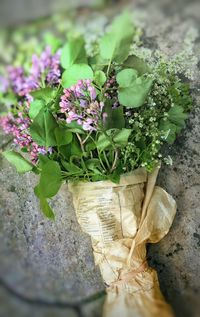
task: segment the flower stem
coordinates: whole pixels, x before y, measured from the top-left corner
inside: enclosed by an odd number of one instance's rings
[[[118,150],[115,151],[115,156],[111,170],[112,173],[116,167],[116,165],[118,157]]]
[[[82,139],[81,138],[79,134],[77,132],[76,135],[79,141],[81,148],[82,152],[84,153],[85,152]]]
[[[110,59],[107,70],[107,77],[108,77],[111,65],[111,59]]]
[[[110,171],[111,167],[107,158],[105,151],[103,151],[104,158],[109,169]]]
[[[91,135],[92,133],[92,131],[90,131],[86,138],[82,141],[83,146],[85,143]]]

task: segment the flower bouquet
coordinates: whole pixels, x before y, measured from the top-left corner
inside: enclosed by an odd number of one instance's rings
[[[107,295],[103,313],[104,317],[130,316],[147,317],[173,316],[173,312],[162,296],[156,272],[148,266],[146,258],[146,244],[157,242],[167,234],[175,216],[176,204],[173,198],[161,188],[155,185],[161,162],[170,163],[170,158],[163,155],[163,144],[172,144],[183,127],[192,104],[188,85],[182,82],[177,74],[177,67],[167,62],[160,56],[156,56],[151,64],[137,54],[142,43],[138,38],[138,30],[133,24],[129,14],[125,12],[114,20],[95,44],[94,54],[88,54],[83,36],[76,33],[70,33],[66,44],[55,51],[49,46],[39,55],[33,55],[29,68],[8,66],[6,77],[1,78],[2,97],[13,96],[7,113],[2,114],[0,121],[5,132],[14,136],[13,149],[3,152],[4,157],[15,166],[19,173],[34,172],[40,176],[39,182],[34,191],[40,202],[41,209],[45,216],[52,219],[55,217],[49,199],[56,195],[63,182],[67,182],[72,195],[77,218],[83,230],[91,236],[95,262],[99,267],[107,289]]]

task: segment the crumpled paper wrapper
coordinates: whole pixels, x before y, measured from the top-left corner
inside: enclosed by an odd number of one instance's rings
[[[93,250],[95,262],[99,267],[104,281],[107,287],[107,295],[103,310],[103,317],[172,317],[173,313],[169,305],[166,303],[160,290],[157,274],[155,270],[149,267],[146,258],[146,244],[159,242],[168,232],[173,221],[176,211],[176,204],[173,198],[165,191],[161,188],[155,185],[159,167],[149,175],[144,168],[139,168],[132,173],[121,176],[120,183],[116,184],[109,181],[91,182],[86,183],[82,182],[77,184],[69,184],[69,188],[73,196],[73,201],[77,216],[78,221],[83,231],[91,236]]]

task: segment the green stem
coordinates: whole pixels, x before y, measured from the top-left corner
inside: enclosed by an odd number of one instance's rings
[[[109,140],[113,149],[115,150],[115,148],[116,150],[115,145],[113,141],[112,137],[109,136],[105,130],[102,131],[104,134]]]
[[[100,156],[100,153],[96,145],[96,143],[93,137],[91,135],[90,137],[94,143],[96,147],[98,155],[99,160],[102,167],[105,172],[107,171],[107,170]]]
[[[79,134],[77,132],[76,135],[79,141],[81,148],[82,152],[85,153],[84,146],[83,147],[83,142]],[[88,180],[90,181],[90,176],[89,178],[88,170],[82,157],[81,156],[81,161],[82,165],[85,170]]]
[[[115,151],[115,156],[111,170],[112,173],[116,167],[116,165],[118,157],[118,150]]]
[[[97,148],[98,156],[99,160],[101,165],[102,165],[103,170],[106,172],[107,170],[100,156],[100,153],[98,149]]]
[[[107,74],[106,72],[107,76],[108,77],[111,65],[111,59],[110,59],[107,70]]]
[[[45,80],[46,76],[44,72],[41,77],[42,88],[45,88],[46,87],[45,82]]]
[[[89,175],[88,170],[82,157],[81,156],[81,161],[82,165],[85,170],[88,180],[89,182],[90,180],[90,179]]]
[[[107,158],[105,151],[103,151],[104,158],[109,169],[110,171],[111,167]]]
[[[81,148],[82,152],[84,153],[85,152],[82,140],[79,134],[77,132],[76,135],[79,141]]]
[[[90,131],[86,138],[82,141],[83,146],[85,143],[91,135],[92,133],[92,131]]]

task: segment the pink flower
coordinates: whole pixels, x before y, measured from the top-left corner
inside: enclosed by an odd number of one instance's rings
[[[96,130],[98,127],[98,123],[101,118],[102,110],[104,105],[102,101],[99,103],[96,99],[96,90],[92,84],[91,80],[79,80],[77,84],[73,86],[68,89],[64,89],[64,95],[61,96],[60,107],[60,112],[65,114],[67,124],[73,122],[71,121],[76,121],[80,125],[81,125],[84,130]]]

